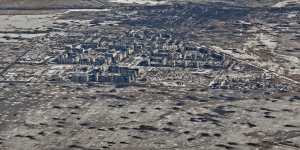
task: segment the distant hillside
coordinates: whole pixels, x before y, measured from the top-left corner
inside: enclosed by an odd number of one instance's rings
[[[250,7],[271,7],[279,2],[286,1],[284,0],[169,0],[172,1],[191,2],[202,3],[207,3],[220,2],[237,6]]]
[[[0,0],[0,9],[51,9],[74,8],[98,8],[104,5],[110,5],[106,2],[110,2],[112,1],[117,2],[128,3],[132,3],[136,2],[140,4],[142,2],[148,1],[155,2],[165,1],[174,2],[186,2],[203,3],[201,4],[210,3],[224,3],[235,6],[250,7],[278,7],[276,6],[284,7],[289,6],[292,4],[299,4],[300,0]]]
[[[97,7],[101,7],[103,5],[101,1],[102,0],[0,0],[0,9],[45,9],[64,8],[89,8],[93,7],[93,8]]]

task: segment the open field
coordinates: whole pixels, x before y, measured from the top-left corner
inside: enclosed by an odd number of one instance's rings
[[[300,8],[297,0],[187,0],[51,0],[0,0],[0,150],[187,150],[300,150]]]

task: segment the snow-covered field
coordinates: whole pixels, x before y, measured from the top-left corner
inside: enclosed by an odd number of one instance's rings
[[[47,26],[51,25],[53,18],[54,20],[55,15],[49,14],[45,14],[47,15],[0,15],[0,31],[8,31],[23,30],[42,29],[46,27]]]
[[[15,38],[28,39],[33,38],[38,36],[42,36],[46,34],[42,33],[34,34],[25,34],[21,33],[23,34],[11,33],[0,33],[0,42],[22,42],[22,40],[19,40]]]

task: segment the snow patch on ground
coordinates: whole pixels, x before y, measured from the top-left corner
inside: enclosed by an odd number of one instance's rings
[[[106,12],[112,10],[110,9],[70,9],[66,11],[63,13],[77,12]]]
[[[274,41],[274,38],[268,35],[264,34],[260,34],[259,37],[260,41],[270,49],[273,50],[277,47],[277,42]]]
[[[30,39],[35,37],[42,36],[47,35],[43,33],[31,34],[23,33],[25,34],[21,33],[22,34],[16,33],[0,33],[0,42],[22,42],[22,40],[19,40],[22,39]],[[21,38],[19,39],[17,38]]]
[[[63,19],[59,19],[61,20],[56,20],[56,23],[61,23],[76,24],[88,24],[93,20],[81,20],[69,19],[71,20]]]
[[[101,23],[98,24],[103,25],[119,25],[117,24],[121,23],[121,21],[105,21]]]
[[[166,4],[166,1],[161,1],[145,0],[112,0],[109,2],[117,3],[132,4],[136,3],[137,4],[142,4],[153,5],[157,5]]]
[[[258,57],[253,55],[251,55],[244,53],[236,53],[231,50],[225,49],[223,49],[217,46],[211,46],[211,48],[218,52],[227,54],[228,55],[232,56],[236,58],[238,58],[242,60],[250,59],[254,60],[258,59]]]
[[[290,18],[294,18],[298,16],[296,15],[300,13],[297,11],[295,12],[293,12],[289,13],[287,17]]]
[[[286,1],[279,2],[272,6],[273,7],[277,8],[284,7],[285,7],[289,4],[300,4],[300,0],[284,0]]]

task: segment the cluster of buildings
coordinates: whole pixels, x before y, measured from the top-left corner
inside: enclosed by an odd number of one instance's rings
[[[104,41],[95,42],[83,43],[76,45],[68,45],[63,53],[58,55],[52,62],[57,64],[64,65],[72,65],[74,66],[72,70],[69,74],[69,79],[74,82],[90,82],[113,83],[129,83],[136,80],[138,76],[139,70],[127,67],[123,67],[119,66],[119,63],[134,53],[134,49],[125,45],[117,44],[105,45],[108,44]]]
[[[97,43],[81,43],[83,44],[75,45],[77,46],[71,45],[66,47],[67,50],[62,54],[58,55],[54,62],[58,64],[70,64],[91,65],[100,66],[105,65],[110,65],[115,64],[123,60],[133,53],[133,49],[130,48],[125,46],[117,46],[109,48],[107,47],[102,47]]]
[[[137,76],[138,78],[139,71],[138,69],[134,69],[126,67],[114,66],[109,66],[107,70],[104,71],[104,70],[98,68],[94,68],[87,70],[77,70],[71,73],[71,81],[76,82],[90,82],[109,83],[114,83],[119,84],[126,83],[130,83],[136,80]]]
[[[95,82],[128,83],[135,81],[139,74],[139,70],[133,68],[154,67],[170,67],[193,68],[209,68],[211,69],[223,67],[225,56],[214,51],[206,47],[198,47],[184,40],[177,37],[170,32],[163,30],[157,30],[150,29],[136,30],[132,29],[118,34],[121,35],[109,34],[103,36],[97,35],[94,39],[89,42],[85,41],[76,44],[72,43],[65,47],[65,51],[57,56],[52,62],[53,63],[63,65],[72,65],[75,67],[68,78],[75,82]]]
[[[199,47],[179,37],[175,37],[172,33],[164,30],[158,31],[138,30],[140,31],[132,31],[128,33],[129,38],[134,38],[133,43],[133,47],[140,52],[143,59],[138,65],[140,66],[161,67],[170,67],[193,68],[219,68],[223,67],[223,63],[225,60],[225,55],[217,53],[217,52],[210,49],[206,47]]]
[[[258,72],[257,73],[251,72],[253,73],[250,72],[246,73],[232,73],[227,74],[225,73],[219,77],[216,77],[209,85],[211,88],[216,89],[246,89],[250,90],[265,89],[269,89],[273,91],[285,92],[289,91],[289,87],[288,84],[285,84],[281,82],[274,76],[270,74],[266,73]]]
[[[185,47],[182,49],[173,49],[172,51],[164,50],[155,50],[150,53],[150,55],[146,56],[144,60],[140,65],[144,66],[161,67],[172,67],[193,68],[219,68],[223,67],[223,62],[225,61],[225,57],[223,54],[219,54],[213,51],[212,51],[205,47]]]

